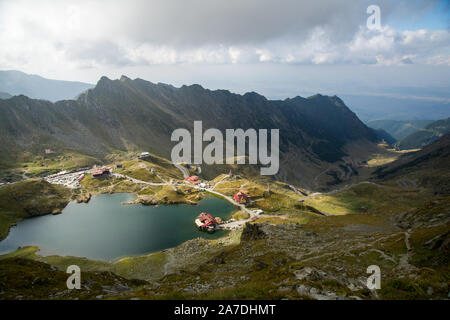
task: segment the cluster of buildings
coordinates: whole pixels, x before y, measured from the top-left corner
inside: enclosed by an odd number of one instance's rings
[[[201,230],[203,231],[210,232],[214,232],[217,224],[217,221],[213,218],[211,214],[203,212],[202,211],[195,221],[196,226]]]
[[[201,181],[198,176],[191,176],[184,179],[184,180],[191,183],[195,185],[197,185],[201,183]]]
[[[62,171],[58,173],[47,176],[44,179],[48,182],[54,184],[62,185],[69,188],[76,188],[80,187],[80,183],[85,177],[87,173],[91,173],[92,177],[95,178],[108,177],[112,172],[111,168],[104,167],[99,169],[96,168],[91,170],[91,171],[87,168],[81,170],[68,172],[66,171]]]
[[[206,183],[201,181],[198,176],[192,176],[184,179],[185,181],[193,184],[201,188],[205,188],[209,187],[209,184]]]
[[[84,179],[85,175],[85,171],[81,171],[77,171],[73,172],[62,171],[56,174],[53,174],[48,176],[44,178],[47,182],[54,184],[62,185],[69,188],[76,188],[80,187],[79,183]]]

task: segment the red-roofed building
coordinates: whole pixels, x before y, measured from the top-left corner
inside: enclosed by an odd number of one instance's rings
[[[241,203],[247,203],[248,201],[248,197],[244,192],[240,190],[239,192],[234,195],[234,198],[236,202]]]
[[[95,178],[100,177],[105,175],[110,174],[110,169],[108,168],[103,168],[99,170],[97,170],[92,172],[92,176]]]
[[[185,181],[195,184],[197,184],[201,182],[202,181],[200,181],[198,176],[190,176],[192,177],[185,178]]]
[[[215,219],[212,216],[212,215],[208,213],[202,212],[197,218],[195,221],[196,224],[199,229],[210,232],[213,232],[217,223]]]

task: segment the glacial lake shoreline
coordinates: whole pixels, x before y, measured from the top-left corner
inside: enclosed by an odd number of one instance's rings
[[[226,235],[227,231],[220,231],[210,234],[199,231],[194,224],[195,217],[201,212],[209,212],[214,216],[227,220],[236,209],[232,204],[223,199],[208,195],[196,205],[186,204],[178,204],[151,206],[147,206],[140,204],[123,204],[136,198],[135,194],[129,193],[95,194],[88,203],[70,202],[59,215],[47,215],[25,219],[19,222],[11,228],[7,237],[0,242],[0,255],[15,251],[20,247],[33,246],[39,247],[38,255],[47,256],[52,255],[82,257],[89,259],[112,262],[123,258],[149,254],[175,247],[186,241],[200,237],[208,239],[216,239]]]

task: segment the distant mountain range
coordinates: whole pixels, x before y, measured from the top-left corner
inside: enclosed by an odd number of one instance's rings
[[[450,133],[450,118],[440,120],[430,123],[423,128],[409,135],[403,139],[399,143],[399,147],[402,149],[410,149],[421,148],[439,139],[446,134]]]
[[[0,71],[0,92],[4,92],[10,95],[25,95],[31,98],[42,99],[52,101],[54,102],[60,100],[76,98],[79,94],[88,89],[94,86],[91,84],[80,82],[53,80],[47,79],[36,75],[32,75],[17,71],[12,70],[10,71]]]
[[[207,90],[199,85],[183,86],[178,88],[165,84],[156,84],[140,79],[132,80],[122,75],[119,81],[102,77],[95,87],[83,93],[75,100],[53,102],[31,99],[23,95],[0,101],[0,151],[5,156],[2,160],[11,163],[17,155],[24,152],[41,153],[44,147],[59,150],[74,150],[100,158],[116,150],[145,150],[169,158],[171,149],[176,144],[170,141],[171,132],[177,128],[185,128],[192,130],[194,120],[203,120],[203,128],[217,128],[223,132],[228,128],[280,129],[280,179],[306,183],[329,162],[334,162],[348,156],[354,159],[366,150],[374,148],[377,138],[373,131],[363,124],[353,112],[349,110],[339,97],[317,95],[307,98],[298,97],[284,100],[268,100],[263,96],[253,92],[242,95],[234,94],[226,90]]]
[[[450,132],[450,118],[435,121],[429,120],[417,120],[409,121],[387,120],[377,120],[368,122],[367,125],[375,130],[375,132],[380,139],[384,139],[388,144],[392,145],[395,143],[401,149],[414,149],[421,148],[437,140],[446,134]]]
[[[8,93],[4,92],[0,92],[0,99],[8,99],[12,97],[13,96]]]
[[[394,179],[402,179],[410,184],[412,180],[419,185],[429,187],[436,194],[448,195],[450,191],[450,134],[446,134],[435,141],[426,146],[421,150],[403,155],[398,160],[381,167],[374,172],[373,176],[383,181]]]
[[[370,121],[366,123],[369,127],[376,129],[383,129],[398,141],[404,139],[409,135],[418,131],[434,121],[432,120],[413,120],[409,121],[389,120],[373,120],[375,121]]]

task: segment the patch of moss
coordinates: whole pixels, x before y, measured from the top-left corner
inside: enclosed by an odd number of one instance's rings
[[[249,218],[250,217],[249,213],[248,213],[244,211],[240,210],[240,211],[235,212],[232,216],[233,219],[238,220],[245,220]]]

